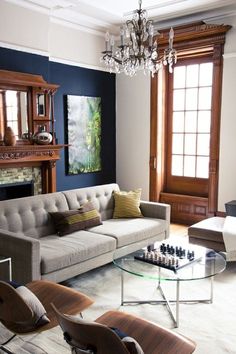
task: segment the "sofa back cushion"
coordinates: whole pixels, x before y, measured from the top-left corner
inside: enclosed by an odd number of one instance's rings
[[[63,211],[68,210],[68,205],[65,197],[63,193],[57,192],[58,193],[43,194],[30,197],[0,201],[0,229],[3,229],[35,238],[39,238],[50,234],[55,233],[54,224],[49,212]]]
[[[113,191],[119,191],[119,186],[114,183],[112,184],[108,184],[90,187],[71,190],[63,192],[67,200],[68,204],[70,210],[79,208],[88,201],[92,201],[93,205],[99,211],[102,220],[106,220],[112,218],[114,207],[114,202]]]

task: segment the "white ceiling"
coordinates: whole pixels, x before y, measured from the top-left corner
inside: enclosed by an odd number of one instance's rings
[[[118,33],[120,24],[132,17],[132,11],[138,8],[138,0],[5,0],[27,8],[49,14],[52,21],[59,21],[67,24],[83,27],[88,30],[95,30],[100,32],[104,32],[108,29],[114,33]],[[148,17],[154,20],[157,24],[157,28],[162,28],[166,26],[178,24],[198,20],[209,20],[236,14],[236,0],[143,0],[142,7],[148,10]]]

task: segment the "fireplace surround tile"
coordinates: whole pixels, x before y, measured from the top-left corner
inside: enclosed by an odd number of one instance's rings
[[[34,195],[37,195],[42,193],[42,181],[41,168],[39,167],[19,167],[17,168],[6,168],[0,169],[0,184],[6,184],[20,182],[31,181],[31,179],[34,183]]]

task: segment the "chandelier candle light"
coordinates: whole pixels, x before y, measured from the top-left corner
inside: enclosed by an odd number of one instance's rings
[[[173,46],[174,32],[173,28],[170,29],[169,36],[169,47],[165,49],[161,55],[158,50],[157,40],[153,41],[154,33],[153,20],[147,20],[147,11],[142,9],[142,0],[139,0],[139,9],[134,11],[134,15],[132,20],[128,20],[120,29],[120,44],[117,48],[113,47],[115,43],[114,36],[110,36],[109,32],[106,32],[105,37],[105,51],[102,52],[101,62],[103,62],[110,72],[117,73],[123,72],[127,75],[131,76],[135,75],[137,71],[142,70],[146,73],[151,72],[152,76],[165,65],[169,64],[169,72],[173,72],[173,64],[175,64],[177,60],[177,53]]]

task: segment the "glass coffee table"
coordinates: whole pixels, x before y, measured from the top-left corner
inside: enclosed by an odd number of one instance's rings
[[[142,249],[136,252],[125,255],[126,251],[128,254],[128,248],[119,249],[114,253],[113,262],[121,271],[121,305],[130,304],[140,304],[144,303],[157,304],[165,304],[176,328],[179,326],[179,303],[197,303],[201,302],[208,303],[213,303],[213,284],[214,276],[224,271],[226,266],[226,262],[223,256],[213,250],[199,246],[186,243],[179,245],[167,240],[163,243],[155,243],[155,251],[150,248],[148,253],[147,249]],[[124,272],[143,278],[157,281],[157,287],[163,299],[159,300],[124,301]],[[210,278],[210,298],[206,299],[180,299],[180,283],[186,281],[191,281]],[[161,285],[163,281],[176,282],[176,297],[172,300],[168,300]],[[175,315],[172,310],[170,304],[175,302]],[[169,250],[163,248],[169,246]],[[182,250],[185,253],[181,254]],[[162,251],[160,249],[162,245]]]

